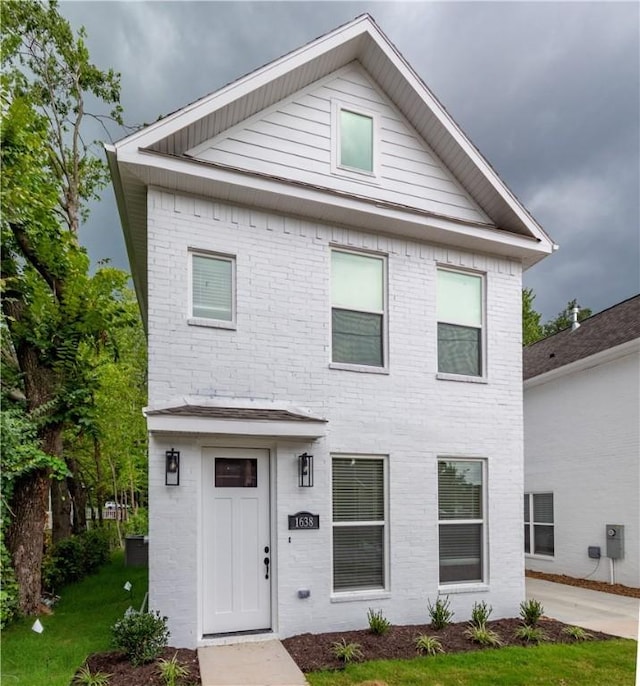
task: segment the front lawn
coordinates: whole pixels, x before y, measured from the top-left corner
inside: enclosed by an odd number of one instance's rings
[[[109,650],[111,637],[110,628],[129,606],[140,609],[147,589],[148,569],[125,567],[123,553],[116,553],[110,563],[93,575],[76,584],[70,585],[60,591],[61,599],[56,605],[53,614],[38,616],[45,632],[39,634],[31,630],[35,617],[21,619],[2,632],[2,654],[1,677],[2,684],[22,686],[67,686],[76,671],[90,653]],[[131,594],[122,588],[127,580],[132,584]]]
[[[411,660],[387,660],[348,665],[344,671],[313,672],[306,675],[311,686],[346,686],[375,681],[376,686],[597,686],[632,686],[635,682],[635,671],[637,642],[621,639],[572,644],[543,645],[525,648],[514,647],[465,653],[416,658]]]

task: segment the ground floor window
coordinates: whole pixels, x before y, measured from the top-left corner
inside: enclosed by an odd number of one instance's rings
[[[333,564],[333,591],[338,592],[386,588],[386,552],[385,463],[384,458],[368,456],[334,456],[332,460]]]
[[[553,493],[526,493],[524,497],[524,549],[527,554],[554,556],[554,514]]]
[[[439,554],[439,584],[451,584],[480,582],[484,581],[485,513],[485,464],[483,460],[462,459],[451,460],[447,459],[438,461]]]

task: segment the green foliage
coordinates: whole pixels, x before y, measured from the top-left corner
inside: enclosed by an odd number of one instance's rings
[[[113,642],[114,647],[123,651],[131,663],[136,666],[153,661],[167,644],[169,635],[167,627],[167,617],[161,617],[159,613],[141,613],[132,611],[125,613],[124,617],[115,623],[112,628]]]
[[[383,615],[381,610],[375,611],[370,607],[367,614],[370,631],[376,635],[383,635],[390,629],[390,622]]]
[[[435,604],[431,604],[430,600],[427,601],[427,607],[431,622],[431,627],[436,630],[441,630],[450,624],[455,613],[450,608],[450,601],[447,595],[445,598],[438,597]]]
[[[88,666],[84,666],[79,669],[74,678],[72,683],[81,686],[108,686],[112,675],[100,671],[92,673]]]
[[[515,635],[518,638],[528,643],[536,644],[536,645],[548,639],[546,635],[540,627],[525,624],[516,630]]]
[[[362,659],[363,655],[360,644],[353,642],[347,644],[346,639],[342,638],[341,641],[334,642],[332,645],[332,651],[335,657],[341,660],[345,665],[356,660]]]
[[[474,642],[487,647],[498,647],[502,646],[502,641],[499,635],[494,631],[486,627],[486,625],[475,625],[469,622],[469,626],[464,634]]]
[[[563,629],[563,634],[577,641],[586,641],[592,639],[593,635],[584,630],[582,627],[576,626],[568,626]]]
[[[543,328],[540,322],[541,316],[533,307],[533,302],[536,297],[532,289],[522,289],[522,335],[523,345],[528,345],[544,337]]]
[[[144,508],[139,508],[137,512],[129,517],[125,525],[125,531],[127,534],[142,535],[147,535],[149,526],[148,519],[148,510]]]
[[[544,612],[543,605],[538,601],[534,599],[530,599],[520,603],[520,616],[526,626],[535,627],[542,616]]]
[[[573,299],[567,303],[566,307],[558,313],[556,317],[546,322],[543,327],[543,335],[544,337],[552,335],[568,328],[571,326],[571,312],[573,308],[577,306],[577,299]],[[591,308],[580,308],[577,318],[579,323],[580,322],[591,316],[592,312]]]
[[[437,636],[431,636],[423,634],[418,636],[415,640],[416,649],[420,653],[428,655],[435,655],[438,653],[445,653],[441,643],[441,642]]]
[[[162,678],[167,686],[177,686],[180,680],[188,676],[189,670],[182,665],[177,660],[177,652],[170,660],[160,659],[158,667]]]
[[[19,604],[18,599],[19,589],[11,562],[9,553],[4,543],[3,537],[0,534],[0,572],[1,576],[0,597],[0,628],[4,629],[11,622],[19,616]]]
[[[480,603],[476,602],[474,603],[471,614],[471,619],[470,624],[474,627],[481,628],[485,628],[492,611],[492,607],[485,602],[487,601],[481,601]]]
[[[109,542],[109,531],[96,528],[79,535],[69,537],[52,546],[45,556],[42,569],[43,586],[49,591],[56,592],[67,584],[78,581],[86,576],[95,572],[109,560],[110,547]]]

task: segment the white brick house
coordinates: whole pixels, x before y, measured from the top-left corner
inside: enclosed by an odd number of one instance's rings
[[[525,518],[525,562],[527,569],[617,583],[640,588],[640,294],[586,319],[576,330],[568,329],[527,347],[524,352]],[[610,529],[616,532],[612,540]]]
[[[522,549],[521,273],[553,250],[552,242],[507,188],[367,14],[107,148],[136,288],[149,333],[150,603],[168,617],[176,646],[196,646],[229,634],[285,635],[365,626],[368,607],[381,609],[393,623],[424,623],[427,599],[447,592],[459,620],[467,617],[474,600],[487,600],[497,616],[513,616],[524,595]],[[174,450],[179,453],[178,472],[166,472]],[[313,487],[299,486],[300,470],[313,477]]]

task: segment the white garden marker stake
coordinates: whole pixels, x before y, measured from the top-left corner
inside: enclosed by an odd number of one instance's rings
[[[123,587],[125,591],[131,591],[132,587],[132,584],[129,582],[131,581],[126,581],[126,582]]]
[[[36,620],[32,626],[32,631],[33,631],[40,634],[44,632],[44,628],[39,619],[36,619]]]

